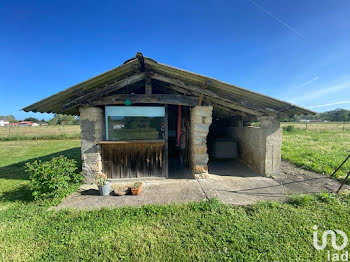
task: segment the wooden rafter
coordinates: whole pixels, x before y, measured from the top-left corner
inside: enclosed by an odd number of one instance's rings
[[[257,109],[253,109],[245,107],[237,103],[215,93],[207,89],[204,89],[200,87],[186,83],[178,79],[172,78],[157,74],[152,74],[152,78],[161,81],[168,83],[175,86],[180,87],[195,93],[199,95],[202,94],[213,99],[217,102],[225,106],[227,106],[233,109],[248,113],[252,115],[260,116],[264,114]]]
[[[124,104],[127,98],[132,104],[145,104],[149,103],[162,104],[169,104],[178,105],[193,106],[197,105],[198,101],[197,97],[188,96],[171,94],[149,94],[151,95],[143,94],[125,94],[121,95],[114,95],[100,98],[92,101],[87,104],[91,106],[112,105],[119,105]]]
[[[110,84],[102,88],[96,89],[96,90],[79,97],[67,103],[62,106],[62,109],[67,110],[75,107],[81,104],[84,104],[93,99],[109,94],[125,87],[132,84],[136,83],[145,79],[145,73],[139,73],[123,79],[119,81],[112,84]]]

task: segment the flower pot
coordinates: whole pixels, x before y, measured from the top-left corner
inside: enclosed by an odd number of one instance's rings
[[[143,182],[140,182],[140,186],[137,188],[131,188],[132,195],[139,195],[143,186]]]
[[[106,185],[99,185],[98,188],[101,196],[109,195],[110,193],[110,181],[108,181],[107,180]]]

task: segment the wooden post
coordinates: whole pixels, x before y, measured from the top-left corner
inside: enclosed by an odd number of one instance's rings
[[[336,194],[339,194],[340,191],[346,182],[346,181],[350,175],[350,171],[349,171],[346,176],[342,182],[340,186],[336,192]]]
[[[163,157],[164,155],[163,168],[163,176],[167,178],[168,178],[168,105],[165,105],[165,137],[164,152]]]
[[[150,69],[148,68],[146,68],[145,81],[145,94],[152,94],[152,87],[151,76]]]
[[[199,101],[198,102],[198,106],[201,106],[203,98],[203,93],[200,93]],[[207,87],[210,83],[210,81],[205,81],[204,86],[203,84],[203,89],[207,88]]]
[[[305,122],[306,124],[306,131],[308,131],[308,122],[307,118]]]

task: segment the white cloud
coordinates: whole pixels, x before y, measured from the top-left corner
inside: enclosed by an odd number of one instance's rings
[[[274,19],[278,22],[283,25],[287,28],[293,32],[298,36],[301,38],[303,38],[305,37],[294,28],[285,22],[281,19],[276,16],[266,9],[259,5],[254,1],[252,0],[247,0],[257,7]]]
[[[313,82],[314,81],[318,80],[320,78],[317,76],[313,78],[312,79],[305,82],[300,85],[299,88],[302,87],[303,87]]]
[[[311,90],[305,94],[300,96],[294,97],[295,98],[290,100],[294,102],[294,103],[305,104],[305,102],[309,103],[314,100],[317,99],[324,98],[321,100],[327,100],[327,96],[332,95],[333,95],[332,99],[341,98],[345,98],[341,96],[344,95],[339,91],[343,91],[346,89],[350,90],[350,80],[348,80],[337,84],[330,85],[326,85],[325,87],[317,89]],[[333,96],[336,95],[336,97]],[[328,101],[323,101],[326,102]]]
[[[350,105],[350,100],[348,101],[342,101],[331,103],[319,105],[312,106],[308,106],[306,107],[311,109],[313,108],[317,108],[329,106],[344,104],[348,104],[349,103]]]

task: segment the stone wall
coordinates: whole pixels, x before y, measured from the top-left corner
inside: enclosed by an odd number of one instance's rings
[[[244,163],[262,175],[272,175],[278,173],[280,169],[281,159],[282,131],[279,120],[271,117],[262,117],[258,119],[261,121],[261,127],[232,127],[228,128],[228,132],[231,133],[232,137],[238,141],[239,143],[240,158]]]
[[[199,178],[204,177],[208,174],[208,168],[207,164],[209,159],[207,152],[207,136],[209,131],[209,127],[212,122],[212,112],[213,108],[210,106],[197,106],[191,109],[190,143],[191,147],[190,149],[191,155],[190,161],[192,172],[195,178]]]
[[[85,182],[89,183],[93,182],[97,173],[102,171],[101,149],[101,145],[97,144],[100,141],[104,140],[105,136],[105,127],[104,112],[101,108],[95,107],[80,107],[80,119],[81,121],[80,125],[81,129],[81,144],[82,166],[82,171],[85,178]]]

